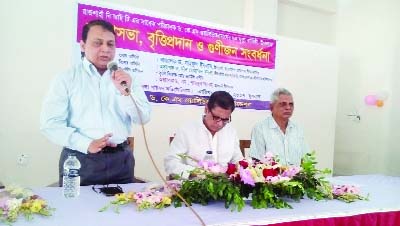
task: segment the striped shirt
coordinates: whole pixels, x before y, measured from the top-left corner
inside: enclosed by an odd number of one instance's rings
[[[263,158],[267,152],[271,152],[275,154],[279,159],[281,164],[286,165],[300,165],[302,156],[310,151],[305,141],[304,136],[303,130],[294,123],[289,120],[286,130],[284,134],[272,116],[268,116],[266,119],[256,124],[252,131],[251,138],[251,145],[249,153],[249,156],[258,159],[263,159]]]

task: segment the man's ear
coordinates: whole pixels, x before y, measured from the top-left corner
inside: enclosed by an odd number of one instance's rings
[[[85,41],[84,43],[82,39],[80,42],[80,48],[81,52],[85,52]]]
[[[209,110],[207,106],[208,105],[205,105],[204,112],[204,114],[207,114]]]

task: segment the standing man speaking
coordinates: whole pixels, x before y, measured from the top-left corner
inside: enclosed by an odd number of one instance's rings
[[[59,184],[62,185],[63,164],[69,153],[74,153],[80,161],[82,166],[80,171],[81,185],[121,183],[131,183],[134,175],[134,160],[133,153],[127,139],[131,132],[132,123],[147,123],[150,119],[151,107],[136,77],[132,77],[126,72],[120,69],[116,70],[109,70],[106,65],[114,59],[116,48],[116,37],[113,25],[103,20],[94,20],[84,25],[80,45],[82,56],[82,61],[66,72],[61,74],[55,78],[44,101],[40,121],[42,133],[51,141],[63,147],[59,163]],[[129,95],[135,100],[136,104],[132,101]]]

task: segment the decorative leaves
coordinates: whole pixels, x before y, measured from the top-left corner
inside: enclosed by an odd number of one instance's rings
[[[190,173],[197,176],[188,180],[183,180],[182,183],[175,183],[174,189],[178,191],[185,199],[189,205],[196,203],[207,205],[211,202],[216,201],[223,201],[226,209],[241,211],[245,205],[244,199],[251,198],[250,206],[257,209],[274,207],[275,208],[292,208],[288,200],[299,201],[306,195],[310,198],[316,200],[331,199],[335,198],[346,202],[350,202],[358,200],[368,200],[359,194],[359,189],[352,185],[333,186],[325,179],[325,175],[330,174],[330,169],[320,170],[316,169],[316,163],[315,151],[304,156],[302,160],[301,166],[281,166],[271,153],[267,153],[265,159],[259,162],[243,160],[236,164],[230,164],[226,167],[223,167],[214,162],[200,161],[198,167]],[[166,187],[160,190],[154,190],[129,194],[123,194],[116,196],[116,200],[113,201],[107,206],[100,210],[103,211],[110,206],[114,205],[116,213],[119,211],[119,206],[132,202],[136,203],[139,210],[150,208],[164,208],[172,203],[176,207],[182,206],[182,200],[169,191],[168,193]],[[185,158],[188,156],[180,156]]]

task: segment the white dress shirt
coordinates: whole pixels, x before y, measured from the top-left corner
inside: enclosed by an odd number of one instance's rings
[[[124,142],[131,133],[131,122],[140,123],[137,111],[139,110],[143,123],[150,121],[151,107],[136,76],[132,76],[131,93],[139,109],[137,110],[129,96],[121,95],[112,82],[111,77],[111,73],[108,69],[102,76],[97,71],[94,65],[85,58],[81,62],[65,73],[61,74],[54,79],[51,85],[43,104],[40,129],[47,138],[58,145],[82,152],[86,154],[89,146],[93,139],[98,139],[109,133],[113,134],[109,141],[112,143],[117,144]]]
[[[177,154],[186,154],[198,160],[202,160],[208,150],[212,150],[214,160],[223,166],[225,166],[230,162],[235,163],[243,158],[239,145],[239,140],[235,129],[229,124],[227,124],[213,136],[203,123],[202,119],[188,123],[178,129],[167,153],[164,160],[165,169],[168,175],[173,174],[179,175],[184,178],[188,178],[191,170],[193,170],[198,163],[189,159],[181,159]]]
[[[284,134],[272,116],[268,116],[266,119],[256,124],[252,131],[251,138],[251,146],[249,152],[249,156],[258,159],[263,159],[263,158],[267,152],[271,152],[278,156],[281,164],[288,165],[300,165],[301,159],[306,153],[310,151],[305,141],[304,134],[301,128],[294,123],[290,120],[286,129],[286,133]]]

